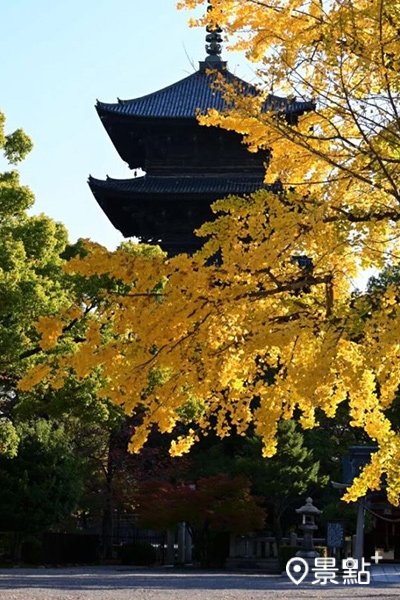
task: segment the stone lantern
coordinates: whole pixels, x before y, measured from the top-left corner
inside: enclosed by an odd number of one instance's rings
[[[302,517],[302,522],[299,527],[303,532],[303,539],[301,549],[296,554],[296,556],[304,558],[314,558],[319,556],[319,553],[315,550],[313,540],[313,532],[319,528],[315,523],[315,517],[323,513],[314,506],[310,497],[307,497],[305,505],[295,511]]]

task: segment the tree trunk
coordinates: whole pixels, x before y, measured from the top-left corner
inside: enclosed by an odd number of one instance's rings
[[[110,433],[106,472],[106,481],[105,504],[103,511],[102,526],[102,555],[104,559],[109,559],[113,558],[113,513],[114,509],[113,504],[113,489],[114,465],[113,454],[116,436],[115,433]]]
[[[24,539],[23,534],[20,532],[15,532],[13,536],[12,558],[13,562],[16,563],[20,563],[22,558],[22,546]]]
[[[281,545],[283,534],[282,528],[281,519],[282,512],[278,507],[274,506],[273,511],[273,524],[276,541],[277,546],[278,550]]]
[[[194,553],[195,557],[200,563],[201,567],[205,568],[209,566],[209,555],[208,551],[209,547],[209,527],[207,523],[202,529],[190,528],[191,533],[194,547]]]
[[[112,550],[113,544],[113,510],[112,503],[108,495],[108,489],[107,494],[106,505],[103,510],[102,529],[102,554],[104,559],[109,559],[113,558],[113,554]]]

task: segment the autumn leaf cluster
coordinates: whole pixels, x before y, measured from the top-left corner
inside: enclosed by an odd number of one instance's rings
[[[207,18],[211,26],[220,25],[233,46],[245,51],[258,70],[260,94],[248,98],[227,87],[224,93],[236,102],[229,111],[200,117],[201,124],[239,131],[251,151],[266,150],[270,153],[266,182],[281,181],[282,193],[272,194],[264,189],[246,198],[230,197],[215,203],[216,220],[199,229],[205,245],[193,256],[182,255],[171,258],[145,246],[123,246],[113,253],[94,243],[87,243],[85,254],[68,262],[67,270],[83,277],[106,276],[116,284],[100,295],[89,311],[85,298],[53,319],[41,319],[36,327],[49,358],[19,384],[25,390],[44,377],[59,385],[71,370],[82,380],[95,370],[102,381],[100,394],[141,419],[130,444],[135,452],[141,448],[155,424],[162,432],[178,432],[170,450],[176,455],[188,450],[199,437],[215,427],[219,435],[244,434],[250,425],[263,440],[265,457],[276,451],[276,434],[279,420],[299,417],[303,427],[315,427],[320,411],[333,418],[340,403],[349,404],[349,424],[363,429],[378,449],[347,495],[348,501],[380,486],[382,474],[386,472],[389,499],[397,505],[400,491],[400,433],[387,414],[397,397],[400,378],[400,344],[399,293],[394,282],[385,287],[374,310],[366,295],[354,293],[360,268],[397,265],[399,256],[399,208],[400,128],[399,103],[400,9],[394,0],[339,2],[215,0]],[[264,109],[270,93],[314,104],[294,123],[286,119],[279,102],[268,111]],[[67,352],[63,346],[70,320],[76,320],[82,342]],[[201,0],[188,0],[180,6],[190,8],[203,4]]]

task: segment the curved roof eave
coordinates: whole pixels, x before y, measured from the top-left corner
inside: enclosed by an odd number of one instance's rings
[[[141,97],[128,100],[118,100],[118,103],[105,103],[97,100],[96,108],[99,113],[112,114],[120,116],[154,118],[195,118],[199,112],[204,114],[210,109],[215,109],[221,111],[229,107],[224,97],[223,91],[215,86],[216,73],[208,70],[199,70],[185,78],[160,90]],[[308,101],[290,101],[286,98],[269,95],[264,105],[266,111],[275,106],[286,113],[301,113],[314,108],[314,104]],[[256,96],[260,93],[257,87],[243,80],[224,69],[222,73],[228,83],[238,86],[243,94]]]
[[[89,186],[93,192],[113,193],[127,195],[135,194],[165,197],[165,195],[188,194],[194,195],[215,194],[221,194],[221,197],[229,195],[252,193],[260,189],[265,189],[275,192],[283,190],[280,183],[269,185],[265,184],[262,176],[241,174],[241,176],[226,175],[222,177],[209,175],[205,176],[156,176],[146,175],[128,179],[116,179],[108,177],[104,180],[97,179],[90,176],[88,182]]]

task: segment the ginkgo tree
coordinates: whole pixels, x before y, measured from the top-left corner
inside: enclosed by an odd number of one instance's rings
[[[135,251],[125,246],[112,253],[97,244],[87,243],[85,256],[72,259],[65,268],[82,275],[107,274],[119,284],[111,293],[105,291],[92,312],[85,312],[84,301],[73,308],[84,341],[71,351],[63,333],[72,319],[71,309],[55,318],[42,317],[36,326],[47,354],[19,384],[25,390],[45,378],[59,387],[72,369],[80,379],[97,370],[103,379],[99,394],[110,398],[139,420],[130,448],[140,450],[154,424],[162,431],[178,433],[170,451],[180,455],[212,427],[223,437],[233,431],[244,434],[249,426],[262,439],[265,457],[275,454],[278,422],[299,415],[303,427],[315,427],[320,410],[333,419],[340,403],[348,403],[349,425],[363,429],[379,449],[345,496],[350,501],[379,486],[385,472],[388,498],[398,505],[400,489],[400,435],[388,415],[397,394],[400,380],[400,321],[397,285],[389,284],[382,292],[376,311],[362,294],[354,294],[354,283],[361,268],[397,263],[399,255],[399,219],[400,119],[398,114],[400,37],[400,7],[394,0],[307,2],[295,0],[213,0],[213,10],[206,12],[210,27],[221,26],[234,47],[244,50],[260,69],[260,94],[249,98],[226,88],[227,97],[235,101],[228,113],[211,113],[200,118],[201,125],[238,130],[250,151],[271,150],[265,181],[281,181],[281,194],[261,190],[246,198],[232,197],[215,202],[216,219],[199,230],[206,243],[194,256],[167,257],[160,252]],[[279,106],[265,112],[265,99],[269,91],[279,92],[314,101],[316,109],[301,116],[296,125],[287,124]],[[185,0],[180,7],[192,8],[204,4],[201,0]]]

